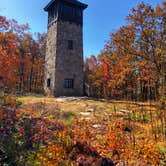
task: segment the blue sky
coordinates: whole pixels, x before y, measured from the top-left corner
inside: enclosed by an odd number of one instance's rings
[[[110,32],[115,31],[121,26],[126,24],[125,18],[130,12],[131,8],[136,6],[136,5],[143,0],[80,0],[83,2],[89,4],[88,9],[85,10],[84,15],[84,56],[87,57],[92,54],[96,55],[100,53],[104,46],[107,40],[108,42]],[[20,24],[25,23],[29,23],[31,28],[31,32],[47,32],[47,13],[43,12],[43,7],[51,0],[0,0],[0,15],[4,15],[8,18],[13,18],[17,20]],[[157,4],[161,4],[164,0],[144,0],[144,2],[156,6]]]

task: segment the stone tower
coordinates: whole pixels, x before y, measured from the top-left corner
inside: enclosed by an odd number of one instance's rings
[[[87,8],[87,5],[80,2],[76,0],[52,0],[44,9],[48,14],[48,28],[47,41],[45,63],[45,78],[44,87],[46,95],[57,96],[83,96],[83,27],[83,10]]]

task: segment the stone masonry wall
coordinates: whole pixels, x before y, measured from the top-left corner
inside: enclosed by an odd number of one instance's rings
[[[64,22],[58,21],[51,26],[48,31],[47,49],[46,62],[45,85],[45,91],[47,95],[62,96],[82,96],[83,94],[83,49],[82,26],[74,23]],[[74,89],[65,89],[64,86],[64,80],[66,79],[74,79]],[[68,49],[68,43],[69,39],[73,41],[73,50]],[[47,79],[50,78],[51,80],[51,87],[47,89]]]
[[[47,35],[46,51],[45,64],[45,73],[44,88],[46,95],[50,96],[54,96],[55,86],[55,67],[56,51],[56,45],[57,39],[56,41],[57,33],[57,23],[53,23],[53,25],[49,27]],[[47,87],[47,79],[50,79],[51,80],[50,84],[51,82],[50,88]]]

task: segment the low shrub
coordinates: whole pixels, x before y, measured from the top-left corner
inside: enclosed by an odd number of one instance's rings
[[[146,123],[150,121],[150,115],[146,113],[147,114],[142,114],[138,112],[133,112],[135,113],[130,114],[130,118],[129,116],[130,120],[137,122],[142,122]]]
[[[23,104],[25,102],[21,99],[17,98],[16,100],[16,104],[19,106]]]
[[[166,107],[166,98],[162,98],[162,100],[161,98],[158,104],[159,108],[160,109],[164,110]]]
[[[160,165],[166,165],[166,147],[164,146],[160,146],[162,145],[156,147],[160,154],[159,161],[160,159],[159,163],[160,161]]]

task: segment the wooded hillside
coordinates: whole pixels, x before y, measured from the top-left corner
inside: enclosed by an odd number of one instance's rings
[[[43,93],[43,80],[44,62],[45,48],[46,34],[35,33],[35,40],[33,36],[29,31],[30,29],[28,24],[19,25],[15,19],[8,20],[6,17],[0,16],[0,90],[9,93],[23,93],[28,92]]]
[[[118,99],[142,100],[153,99],[158,99],[165,96],[166,92],[166,2],[161,6],[156,6],[154,9],[152,6],[141,3],[135,8],[131,9],[131,13],[126,17],[127,25],[123,26],[119,30],[115,32],[110,34],[110,39],[105,46],[102,52],[96,57],[92,55],[91,57],[86,59],[85,64],[86,82],[90,85],[91,89],[91,94],[94,96],[111,98]]]
[[[94,97],[101,97],[114,99],[145,100],[150,99],[157,100],[165,97],[166,93],[166,2],[159,6],[153,7],[147,4],[141,3],[135,8],[131,9],[131,13],[126,17],[127,23],[117,31],[110,34],[110,39],[105,46],[102,52],[97,57],[92,55],[85,60],[85,81],[90,87],[90,94]],[[0,86],[1,90],[10,93],[43,93],[44,67],[45,48],[46,38],[46,34],[42,34],[36,33],[35,38],[29,31],[30,29],[28,24],[20,25],[14,19],[10,20],[0,15]]]

